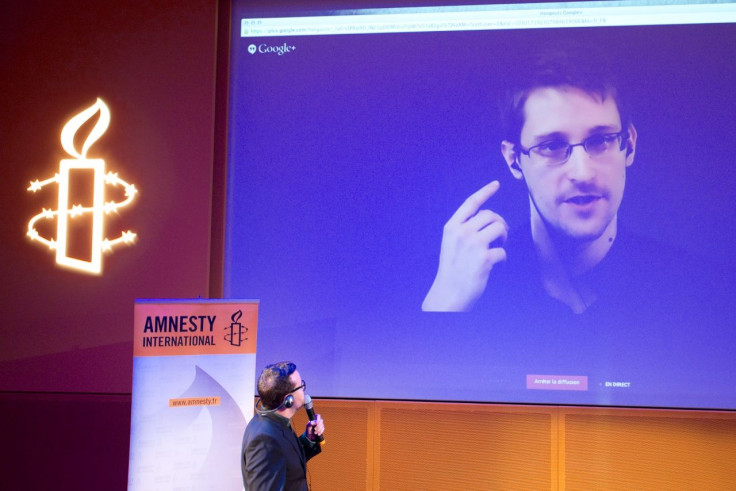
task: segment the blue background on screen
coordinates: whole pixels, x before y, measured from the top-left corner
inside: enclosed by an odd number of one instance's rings
[[[515,402],[670,407],[735,408],[732,308],[732,253],[736,230],[736,124],[736,73],[728,60],[736,59],[733,24],[558,30],[453,32],[234,39],[231,60],[225,297],[261,299],[257,367],[283,359],[294,359],[314,396],[333,397]],[[420,306],[436,272],[443,224],[468,195],[493,179],[501,180],[501,191],[487,203],[514,228],[523,225],[530,208],[524,185],[512,178],[501,156],[497,98],[523,51],[562,36],[615,51],[625,77],[639,138],[635,163],[629,170],[619,222],[637,234],[692,253],[718,286],[711,309],[651,328],[622,312],[603,334],[582,328],[561,329],[542,318],[523,324],[507,313],[496,320],[478,315],[421,313]],[[526,374],[588,375],[588,391],[527,390]],[[297,48],[284,56],[247,53],[249,43],[293,46]],[[604,387],[610,381],[630,381],[628,389]]]

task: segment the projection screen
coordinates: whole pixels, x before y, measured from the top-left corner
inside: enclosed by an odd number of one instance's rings
[[[593,2],[339,10],[302,1],[298,9],[273,6],[263,9],[235,0],[232,7],[228,94],[226,241],[224,280],[225,297],[260,299],[257,367],[285,359],[293,360],[308,381],[311,395],[320,397],[735,409],[733,244],[736,240],[736,67],[736,6],[732,3],[658,2]],[[618,86],[601,94],[570,85],[542,83],[524,93],[521,132],[509,133],[501,119],[508,91],[532,68],[528,59],[555,48],[581,53],[586,65],[612,74]],[[565,162],[551,162],[555,144],[569,153]],[[545,95],[557,97],[557,110],[537,113],[535,107],[556,103]],[[593,218],[602,220],[603,234],[585,229]],[[609,123],[595,121],[604,112],[617,116]],[[622,95],[631,124],[624,122]],[[464,294],[465,305],[449,306]]]

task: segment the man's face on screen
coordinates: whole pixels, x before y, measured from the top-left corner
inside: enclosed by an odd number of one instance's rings
[[[636,137],[635,130],[631,125],[629,142],[632,151],[621,150],[620,139],[604,153],[592,157],[582,146],[573,146],[569,157],[564,163],[545,164],[536,156],[514,152],[518,165],[510,167],[517,178],[525,180],[529,191],[532,220],[544,225],[553,236],[582,241],[594,240],[615,224],[616,215],[623,197],[626,169],[633,161],[633,147]],[[571,87],[539,88],[530,93],[524,106],[524,123],[520,136],[520,146],[527,150],[536,146],[549,143],[551,148],[561,143],[576,144],[593,137],[618,133],[622,130],[618,108],[612,96],[602,100],[579,89]]]

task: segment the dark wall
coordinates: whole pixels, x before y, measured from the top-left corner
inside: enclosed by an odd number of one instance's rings
[[[127,481],[128,445],[130,433],[130,395],[36,393],[32,394],[0,393],[0,417],[3,423],[5,440],[8,446],[3,458],[0,486],[4,489],[29,490],[53,489],[64,490],[125,490]]]
[[[211,194],[215,81],[217,0],[124,0],[113,2],[90,0],[32,0],[5,4],[0,19],[0,63],[1,134],[0,225],[0,298],[2,315],[0,353],[0,420],[12,427],[17,454],[4,478],[28,484],[5,489],[28,489],[28,485],[55,482],[59,489],[123,489],[126,483],[132,362],[133,301],[137,298],[192,298],[208,296],[211,223]],[[61,159],[72,158],[59,143],[62,127],[73,116],[93,104],[99,96],[111,109],[110,127],[86,154],[88,158],[105,159],[107,169],[135,186],[139,194],[130,206],[106,217],[104,236],[112,239],[127,229],[137,233],[136,242],[103,255],[101,275],[92,275],[58,267],[47,246],[26,237],[29,220],[43,209],[56,210],[58,186],[49,185],[34,193],[27,191],[31,181],[48,179],[59,172]],[[122,190],[107,185],[105,201],[121,201]],[[57,238],[51,219],[37,229],[48,238]],[[80,148],[96,119],[79,131],[75,144]],[[83,189],[92,181],[74,180],[75,189]],[[86,238],[76,244],[84,252]]]
[[[2,14],[2,62],[4,73],[0,85],[3,107],[0,130],[3,140],[2,219],[3,337],[0,348],[1,390],[116,392],[130,392],[132,320],[134,298],[207,296],[210,228],[210,190],[213,143],[216,0],[180,2],[128,0],[112,3],[85,0],[13,2]],[[111,116],[109,130],[88,150],[87,157],[106,159],[106,168],[136,187],[139,195],[130,206],[106,217],[105,236],[111,238],[128,229],[138,234],[135,245],[119,247],[104,255],[102,275],[89,275],[57,267],[49,248],[26,237],[27,222],[43,208],[56,209],[57,186],[50,185],[35,193],[27,191],[30,181],[47,179],[59,171],[60,159],[71,158],[60,145],[59,134],[70,117],[93,104],[99,96],[109,105]],[[107,185],[105,201],[122,199],[120,191]],[[51,225],[40,232],[51,238],[57,233]]]

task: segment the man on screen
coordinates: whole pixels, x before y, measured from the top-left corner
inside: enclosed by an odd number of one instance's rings
[[[291,426],[291,418],[305,405],[306,383],[301,377],[294,363],[285,361],[269,365],[262,371],[257,384],[259,400],[256,406],[257,412],[247,425],[243,439],[241,464],[244,486],[247,491],[286,490],[300,491],[308,489],[306,473],[306,462],[321,452],[319,437],[324,433],[324,424],[320,415],[316,415],[316,419],[308,423],[304,433],[298,438]]]
[[[531,239],[524,262],[524,280],[542,287],[547,296],[565,306],[573,313],[582,313],[597,301],[600,294],[590,274],[615,246],[619,232],[618,211],[622,202],[627,168],[634,163],[637,133],[625,109],[621,94],[605,71],[606,63],[588,50],[568,49],[541,55],[538,59],[513,68],[518,85],[510,91],[504,114],[505,134],[501,146],[502,155],[513,177],[526,183],[530,209],[529,222],[520,233]],[[426,311],[469,311],[476,304],[499,266],[507,257],[508,227],[503,217],[493,211],[480,208],[500,189],[499,181],[492,181],[470,196],[457,210],[444,227],[438,272],[421,308]],[[520,237],[520,247],[508,254],[518,254],[528,241]]]

